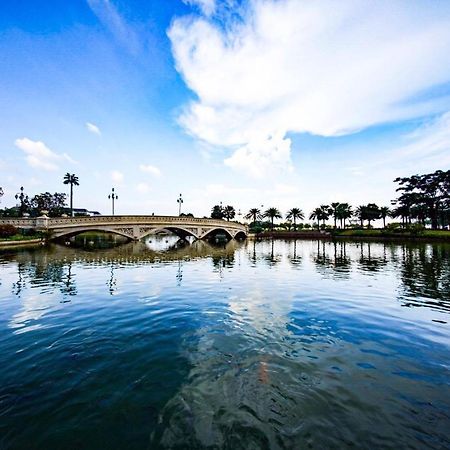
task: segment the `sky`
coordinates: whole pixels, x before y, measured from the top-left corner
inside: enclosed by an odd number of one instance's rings
[[[243,213],[254,207],[277,207],[284,213],[292,207],[301,207],[307,216],[314,207],[336,201],[358,205],[372,202],[387,206],[396,195],[394,178],[450,168],[450,2],[446,0],[380,0],[373,2],[362,0],[155,0],[1,0],[0,7],[0,183],[5,193],[0,207],[13,206],[21,185],[29,196],[43,192],[69,192],[62,182],[65,173],[76,173],[81,183],[74,191],[74,206],[109,214],[112,207],[107,197],[113,186],[117,193],[116,214],[177,214],[180,192],[184,201],[182,211],[200,216],[209,215],[214,204],[230,204]]]

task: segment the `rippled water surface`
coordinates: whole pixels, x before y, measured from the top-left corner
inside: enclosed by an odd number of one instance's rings
[[[215,448],[238,449],[283,448],[295,449],[380,448],[450,448],[450,398],[449,377],[450,355],[450,246],[442,244],[433,245],[291,241],[229,243],[225,248],[214,248],[201,241],[184,248],[167,248],[165,239],[92,251],[61,247],[0,251],[0,449],[68,449]]]

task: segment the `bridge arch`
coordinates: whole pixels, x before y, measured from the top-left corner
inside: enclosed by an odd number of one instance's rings
[[[126,238],[132,241],[133,237],[123,231],[112,228],[110,229],[102,227],[97,228],[89,227],[85,227],[81,228],[73,229],[70,228],[66,230],[60,230],[51,234],[51,239],[56,239],[67,238],[71,237],[87,232],[95,232],[115,234]]]
[[[151,235],[155,235],[159,232],[165,231],[166,232],[170,232],[182,239],[184,239],[188,236],[193,236],[196,240],[200,238],[194,233],[192,231],[180,226],[165,226],[163,227],[159,227],[149,230],[142,234],[139,238],[142,239]]]
[[[208,239],[218,234],[225,234],[228,238],[229,240],[233,239],[233,235],[227,230],[224,228],[219,227],[215,227],[207,231],[201,238],[202,239]]]

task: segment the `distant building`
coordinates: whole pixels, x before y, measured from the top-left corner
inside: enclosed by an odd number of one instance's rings
[[[96,216],[101,215],[101,213],[97,211],[90,211],[86,209],[82,208],[74,208],[73,211],[75,216]]]

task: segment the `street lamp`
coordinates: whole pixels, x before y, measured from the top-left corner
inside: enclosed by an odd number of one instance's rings
[[[114,217],[115,210],[114,203],[115,205],[115,200],[119,199],[117,198],[119,197],[115,194],[115,190],[113,186],[111,194],[108,195],[108,199],[111,199],[112,201],[112,214]]]
[[[182,194],[180,192],[179,199],[178,197],[177,202],[179,206],[179,217],[181,214],[181,206],[183,202]]]
[[[20,214],[23,215],[25,209],[25,205],[28,201],[28,195],[25,194],[23,186],[20,187],[20,192],[15,195],[15,199],[20,201]]]

